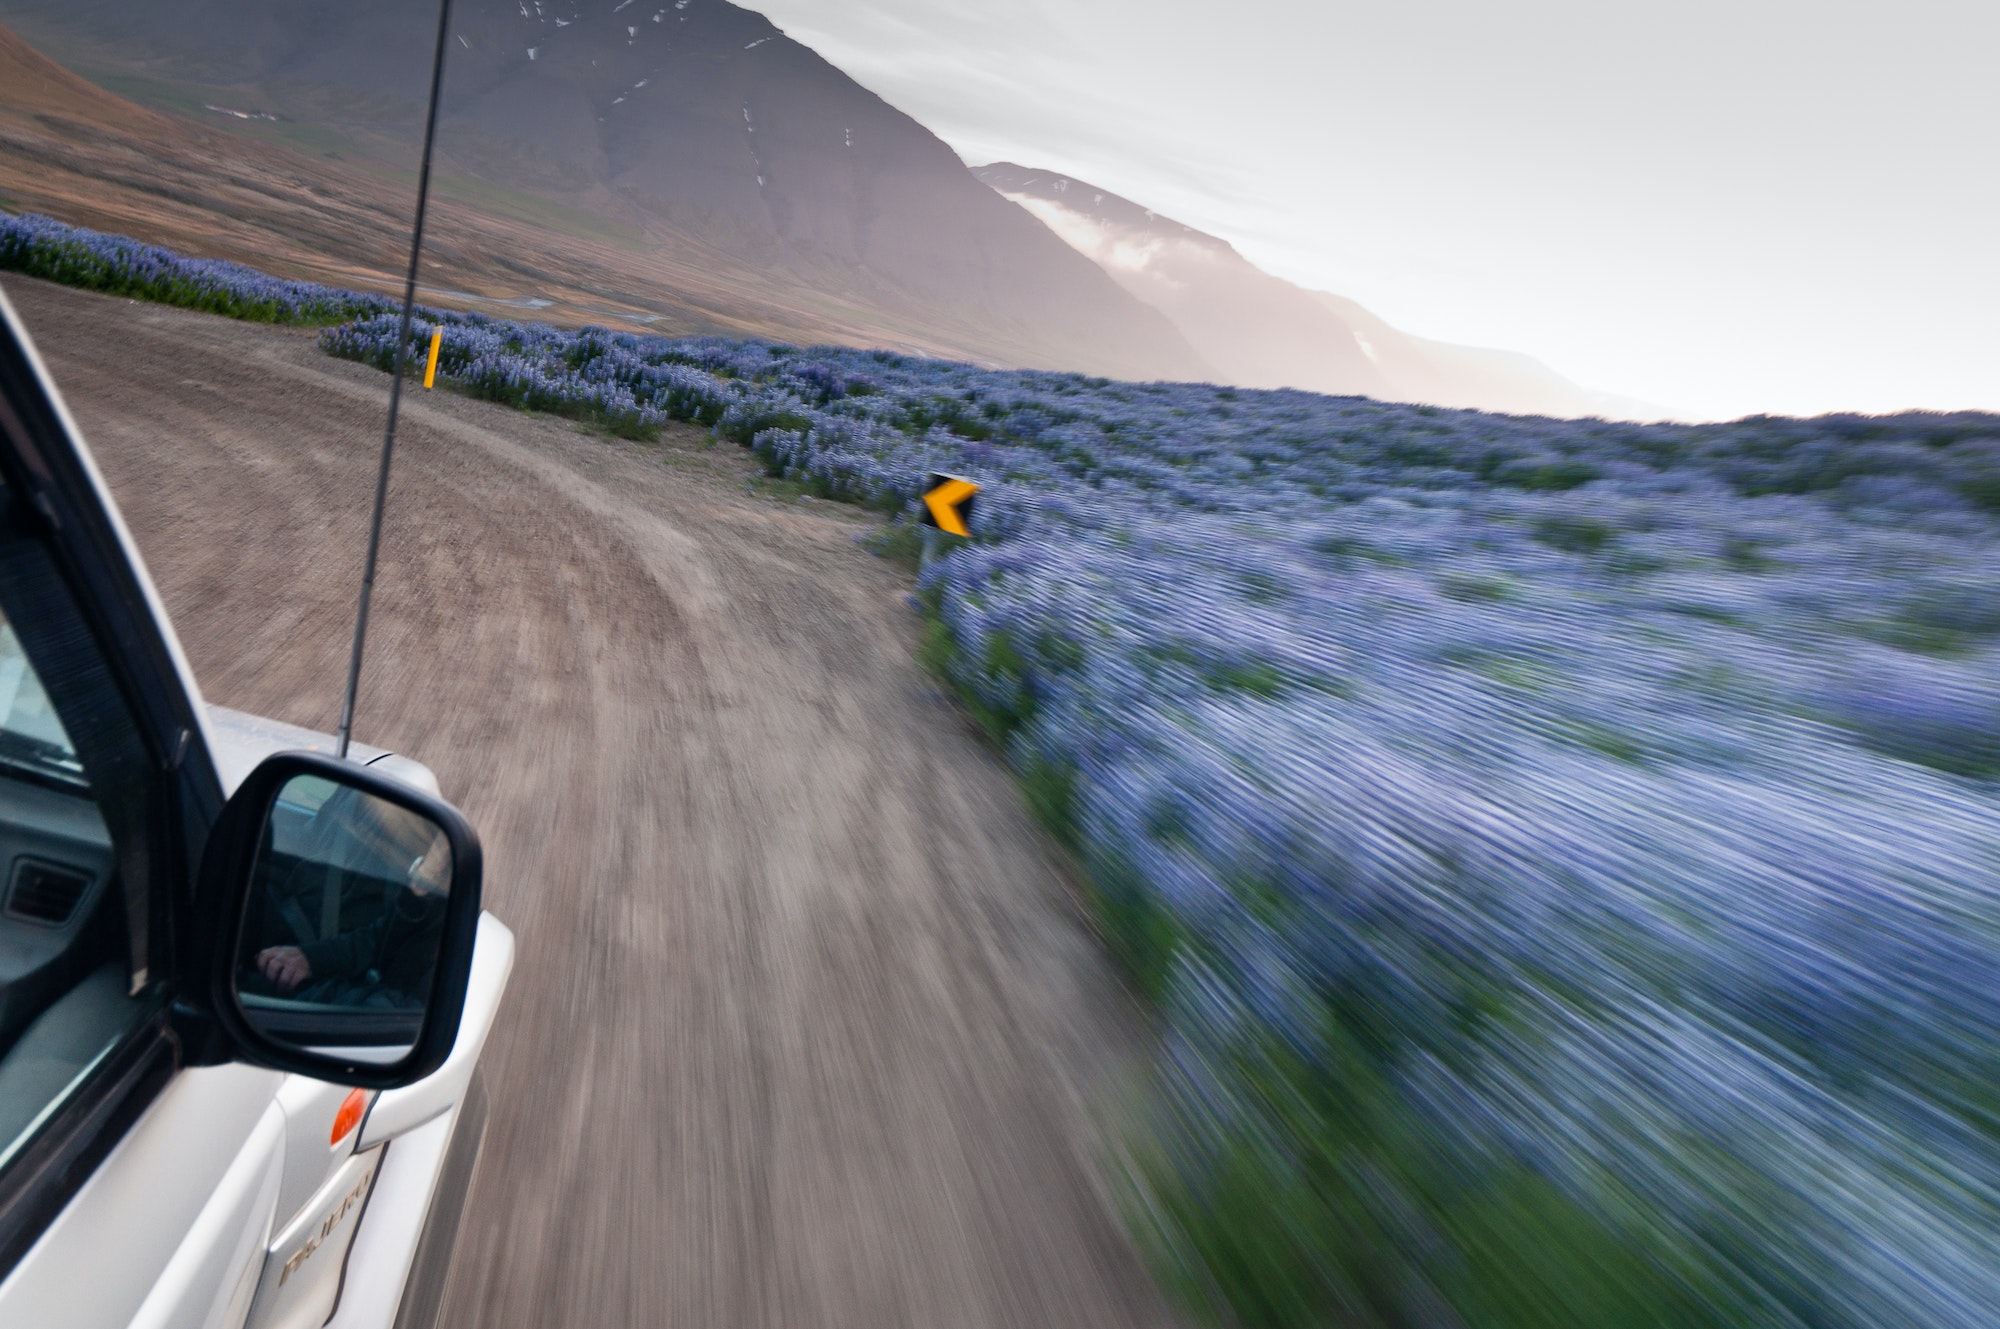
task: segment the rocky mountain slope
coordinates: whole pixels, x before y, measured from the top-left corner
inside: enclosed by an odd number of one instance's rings
[[[456,0],[442,125],[430,287],[537,309],[550,319],[887,347],[995,365],[1056,367],[1137,379],[1215,380],[1526,413],[1590,415],[1606,405],[1525,356],[1440,344],[1402,333],[1346,299],[1302,289],[1259,270],[1227,244],[1076,179],[1001,162],[970,172],[943,141],[752,12],[718,0]],[[68,69],[9,39],[0,86],[0,202],[270,268],[364,287],[393,285],[408,211],[436,11],[391,0],[274,7],[263,0],[0,0],[0,16]]]
[[[753,13],[717,0],[458,0],[439,149],[442,173],[471,204],[538,222],[560,207],[559,232],[598,229],[627,237],[632,304],[664,310],[673,329],[708,327],[893,346],[996,363],[1074,368],[1127,377],[1204,378],[1212,372],[1164,317],[1129,294],[1025,212],[981,185],[941,140]],[[43,49],[136,100],[331,161],[407,173],[420,123],[435,11],[388,0],[328,6],[273,6],[258,0],[182,0],[168,7],[129,0],[0,0],[0,18]],[[729,317],[728,300],[645,301],[644,287],[681,285],[683,273],[739,273],[747,294],[778,317]],[[550,273],[530,235],[516,248],[483,254],[494,265]],[[512,294],[549,298],[522,280]],[[20,94],[0,85],[0,105]]]
[[[1254,266],[1225,241],[1166,218],[1121,196],[1061,174],[1002,162],[976,168],[973,173],[995,191],[1028,209],[1135,296],[1166,314],[1223,381],[1246,387],[1281,387],[1519,413],[1578,417],[1605,409],[1594,396],[1524,355],[1440,343],[1402,333],[1350,300],[1297,287]]]

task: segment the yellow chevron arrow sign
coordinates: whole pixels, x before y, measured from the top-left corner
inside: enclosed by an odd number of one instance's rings
[[[973,497],[980,490],[978,485],[964,478],[942,474],[931,474],[930,487],[923,495],[925,507],[924,522],[955,536],[966,537],[970,534],[968,523],[972,514]]]

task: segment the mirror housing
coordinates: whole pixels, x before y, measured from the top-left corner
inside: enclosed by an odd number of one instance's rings
[[[425,1078],[445,1062],[456,1039],[467,993],[480,911],[482,860],[478,838],[465,818],[442,800],[358,764],[308,752],[282,752],[265,759],[238,787],[212,829],[203,856],[194,930],[184,967],[230,1058],[359,1088],[394,1089]]]

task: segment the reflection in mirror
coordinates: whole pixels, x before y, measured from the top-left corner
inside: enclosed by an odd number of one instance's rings
[[[273,1041],[315,1051],[340,1051],[359,1060],[392,1064],[417,1039],[431,993],[452,877],[451,851],[444,832],[426,817],[390,801],[318,776],[297,776],[282,786],[267,815],[235,967],[238,1003],[250,1024]]]

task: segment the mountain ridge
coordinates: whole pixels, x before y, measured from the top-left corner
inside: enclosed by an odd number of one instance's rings
[[[973,174],[995,191],[1028,209],[1129,291],[1168,316],[1199,353],[1237,387],[1283,387],[1456,407],[1573,417],[1605,413],[1607,402],[1523,354],[1448,344],[1404,333],[1345,297],[1300,287],[1257,268],[1225,240],[1173,220],[1115,193],[1063,173],[1002,161],[973,168]]]
[[[771,332],[811,340],[814,308],[829,310],[819,339],[876,344],[987,363],[1075,369],[1127,378],[1207,378],[1212,371],[1164,316],[1131,296],[1025,212],[986,190],[942,140],[754,13],[718,0],[458,1],[437,152],[441,177],[586,212],[639,235],[642,249],[716,255],[794,308]],[[252,123],[216,115],[223,130],[333,144],[343,160],[371,157],[407,170],[419,129],[434,19],[392,0],[278,9],[257,0],[185,0],[170,8],[120,0],[0,0],[0,18],[49,54],[187,111],[209,103],[274,118]],[[536,266],[523,254],[491,253],[492,267]],[[556,316],[588,317],[589,309],[558,306]],[[867,335],[869,323],[904,335]],[[697,331],[676,315],[666,325]]]
[[[753,11],[712,0],[457,0],[443,100],[428,288],[476,303],[530,307],[551,320],[873,346],[988,365],[1069,369],[1127,379],[1210,380],[1534,414],[1604,414],[1605,403],[1526,357],[1410,337],[1343,297],[1305,290],[1256,268],[1227,242],[1073,177],[1001,162],[970,170],[944,141]],[[277,9],[260,0],[0,0],[0,15],[125,99],[66,70],[0,81],[0,193],[65,219],[345,284],[388,286],[421,122],[434,18],[391,0]],[[231,189],[200,214],[218,176]]]

